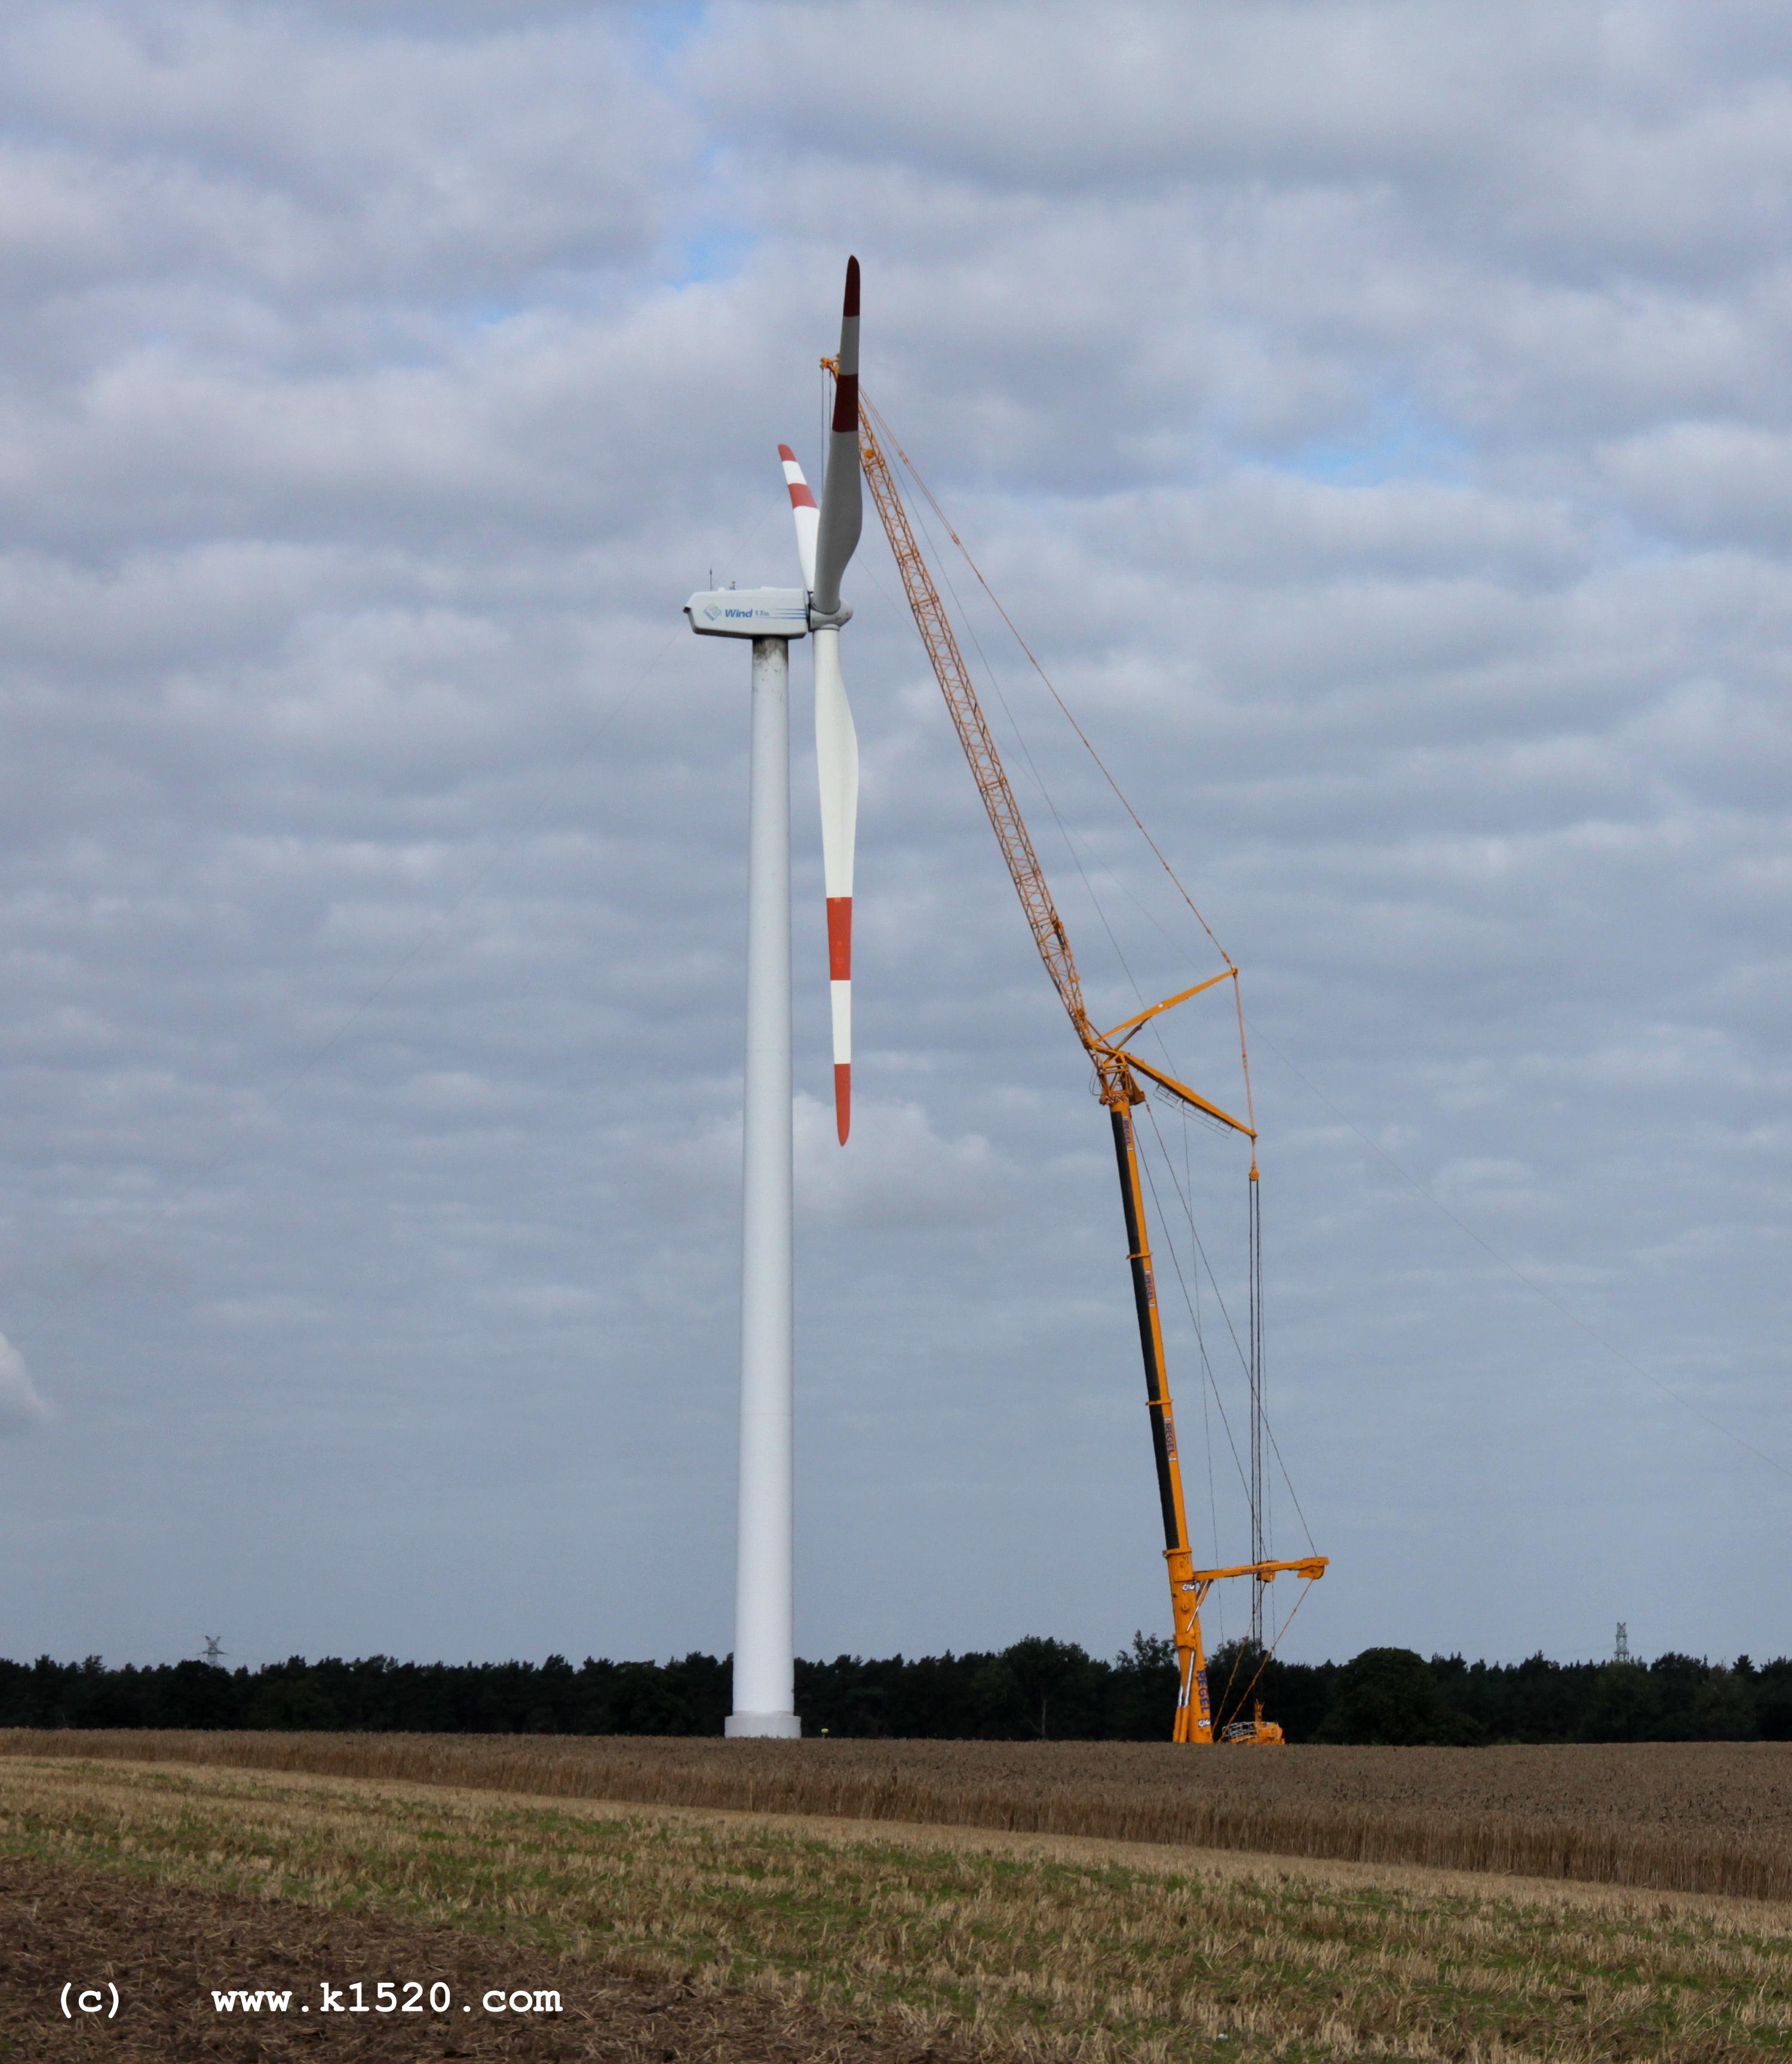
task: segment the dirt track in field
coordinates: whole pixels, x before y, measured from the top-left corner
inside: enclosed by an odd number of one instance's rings
[[[106,2059],[106,2064],[252,2064],[252,2060],[318,2060],[320,2064],[422,2064],[432,2059],[511,2060],[518,2064],[562,2064],[594,2058],[612,2064],[968,2064],[970,2053],[815,2008],[747,1993],[704,1993],[582,1962],[545,1958],[479,1935],[424,1930],[278,1901],[232,1898],[52,1863],[0,1858],[0,2059]],[[454,2002],[449,2014],[322,2014],[318,1987],[358,1978],[369,1998],[379,1978],[446,1981]],[[480,2002],[493,1989],[557,1989],[563,2010],[543,2015],[486,2014]],[[213,1990],[292,1989],[292,2011],[249,2017],[215,2011]],[[64,2017],[59,1995],[66,1984],[119,1990],[117,2018]]]

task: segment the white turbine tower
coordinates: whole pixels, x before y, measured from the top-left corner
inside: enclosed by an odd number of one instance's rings
[[[803,589],[721,590],[695,594],[684,607],[694,632],[752,640],[747,1022],[744,1083],[743,1273],[739,1494],[733,1705],[724,1727],[727,1735],[795,1739],[802,1731],[794,1705],[792,1392],[792,1156],[788,642],[815,634],[815,710],[833,1022],[837,1133],[844,1145],[850,1122],[850,941],[858,780],[856,741],[839,665],[839,629],[850,617],[839,591],[862,523],[857,395],[860,271],[855,257],[848,260],[836,394],[821,504],[818,510],[789,446],[779,446],[795,518]]]

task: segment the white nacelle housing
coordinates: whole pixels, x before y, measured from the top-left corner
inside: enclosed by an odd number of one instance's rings
[[[809,627],[808,596],[801,589],[761,588],[703,591],[693,595],[683,608],[693,630],[699,635],[747,638],[801,638]]]

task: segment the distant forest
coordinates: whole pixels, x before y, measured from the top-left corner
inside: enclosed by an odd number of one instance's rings
[[[0,1662],[0,1727],[324,1730],[719,1735],[731,1701],[728,1661],[696,1652],[676,1661],[417,1664],[385,1658],[303,1659],[234,1670],[199,1661],[110,1670],[96,1656],[76,1663]],[[1539,1655],[1517,1664],[1493,1664],[1374,1647],[1342,1665],[1287,1663],[1234,1643],[1211,1658],[1210,1678],[1219,1717],[1246,1716],[1256,1697],[1292,1742],[1456,1745],[1628,1741],[1792,1739],[1792,1659],[1720,1665],[1673,1653],[1644,1663],[1555,1663]],[[797,1704],[807,1734],[863,1738],[1163,1739],[1169,1732],[1177,1678],[1170,1643],[1142,1635],[1111,1663],[1072,1644],[1033,1637],[998,1652],[796,1663]]]

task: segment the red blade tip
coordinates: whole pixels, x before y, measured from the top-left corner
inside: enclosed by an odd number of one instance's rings
[[[835,1092],[838,1139],[842,1147],[846,1143],[850,1129],[850,1089],[851,1063],[836,1063],[835,1070]]]
[[[856,256],[849,256],[847,267],[843,312],[844,317],[857,317],[860,313],[860,284],[859,262]]]

